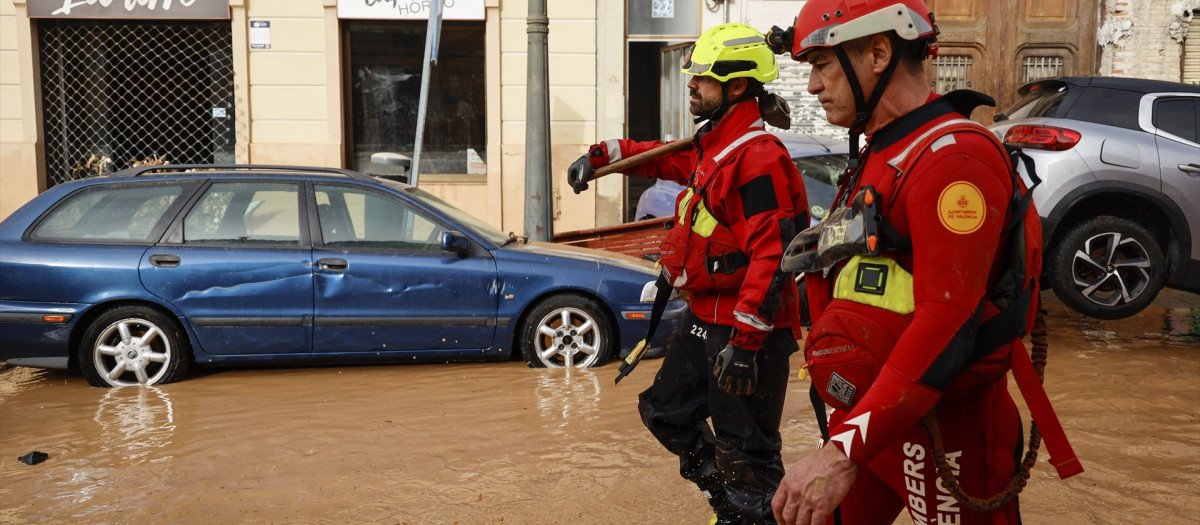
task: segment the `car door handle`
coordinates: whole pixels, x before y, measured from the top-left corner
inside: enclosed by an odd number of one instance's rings
[[[1190,174],[1196,175],[1200,175],[1200,164],[1179,164],[1178,167],[1180,170]]]
[[[344,271],[348,268],[348,264],[345,259],[337,258],[322,258],[317,261],[318,267],[323,270],[333,272],[340,272]]]
[[[178,267],[181,261],[180,257],[176,255],[164,254],[155,254],[148,257],[151,264],[158,267],[169,268]]]

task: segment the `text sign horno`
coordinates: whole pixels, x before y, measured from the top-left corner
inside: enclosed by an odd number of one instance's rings
[[[339,19],[379,19],[402,20],[425,20],[429,18],[432,0],[339,0],[337,5]],[[485,20],[484,0],[442,0],[441,17],[447,20]]]

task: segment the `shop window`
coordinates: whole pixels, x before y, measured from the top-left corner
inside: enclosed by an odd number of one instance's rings
[[[139,22],[80,20],[38,20],[38,29],[46,167],[49,186],[86,176],[128,167],[134,163],[208,164],[234,162],[235,134],[232,49],[232,33],[228,22]],[[103,161],[87,163],[94,157]],[[92,164],[100,168],[83,169]]]
[[[396,159],[410,158],[414,155],[427,24],[424,20],[400,21],[349,21],[343,23],[349,58],[346,69],[349,107],[347,113],[349,167],[363,172],[395,175],[399,169]],[[484,23],[471,21],[443,21],[437,64],[431,68],[421,154],[420,175],[486,175],[486,103]]]

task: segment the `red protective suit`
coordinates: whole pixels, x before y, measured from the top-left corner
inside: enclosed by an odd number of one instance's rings
[[[639,395],[639,410],[644,425],[666,449],[679,458],[681,477],[697,484],[723,519],[736,516],[745,523],[770,522],[772,498],[784,471],[781,455],[782,442],[779,430],[789,373],[789,356],[798,349],[799,324],[797,287],[792,275],[779,269],[783,250],[800,226],[808,223],[806,194],[798,172],[782,144],[764,131],[755,100],[748,100],[732,106],[718,122],[706,124],[695,134],[693,150],[668,156],[640,166],[637,175],[670,179],[689,186],[691,193],[688,209],[697,210],[696,199],[703,194],[704,217],[696,221],[676,219],[681,227],[667,235],[690,240],[678,252],[690,256],[701,250],[701,261],[722,250],[708,250],[702,238],[737,244],[736,252],[704,262],[737,270],[721,277],[745,275],[739,285],[714,283],[715,288],[691,287],[690,310],[676,330],[653,384]],[[731,394],[718,387],[713,365],[715,356],[730,343],[754,352],[758,383],[751,395]],[[660,142],[609,141],[599,161],[615,160],[656,147]],[[692,277],[712,266],[686,266]],[[695,264],[696,257],[686,257],[688,264]],[[680,203],[690,194],[684,191]]]
[[[771,329],[792,328],[799,335],[798,291],[794,281],[779,270],[780,258],[795,229],[807,227],[807,198],[797,169],[778,140],[765,133],[757,105],[751,100],[735,105],[712,131],[695,135],[693,149],[644,163],[628,174],[670,180],[692,188],[704,188],[706,207],[720,223],[731,231],[750,260],[745,279],[739,289],[696,291],[691,296],[690,309],[699,318],[708,323],[731,326],[736,329],[731,343],[749,350],[757,350]],[[658,141],[641,142],[622,139],[605,142],[606,156],[592,158],[595,168],[663,145]],[[773,294],[772,285],[781,292]]]
[[[945,490],[934,469],[929,439],[919,419],[936,405],[947,452],[968,494],[986,498],[999,491],[1014,473],[1021,442],[1020,418],[1005,386],[1011,351],[1025,351],[1019,338],[971,364],[976,326],[999,311],[989,304],[976,315],[982,299],[994,288],[1005,258],[997,256],[1013,190],[1008,155],[986,136],[961,131],[934,141],[902,175],[896,169],[922,134],[941,123],[965,117],[978,102],[970,94],[960,93],[941,98],[932,95],[929,102],[869,137],[860,174],[849,190],[851,197],[864,186],[873,186],[882,199],[881,211],[900,236],[911,239],[911,248],[883,253],[901,270],[878,264],[866,265],[895,281],[903,273],[911,274],[911,302],[899,314],[834,296],[835,285],[844,298],[851,290],[876,292],[850,275],[839,281],[840,267],[827,276],[808,274],[808,290],[814,326],[804,352],[810,368],[823,367],[824,377],[813,381],[825,401],[837,409],[830,420],[829,441],[862,468],[841,509],[846,523],[889,523],[905,505],[916,523],[1017,523],[1017,501],[987,516],[964,509]],[[867,364],[852,346],[890,346],[885,362]],[[850,344],[815,337],[826,331],[845,333]]]

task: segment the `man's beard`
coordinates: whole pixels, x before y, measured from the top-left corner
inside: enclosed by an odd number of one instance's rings
[[[689,95],[697,97],[699,101],[693,101],[689,100],[689,111],[695,116],[705,118],[709,118],[715,110],[721,106],[721,99],[717,97],[704,98],[697,91],[689,91]]]

